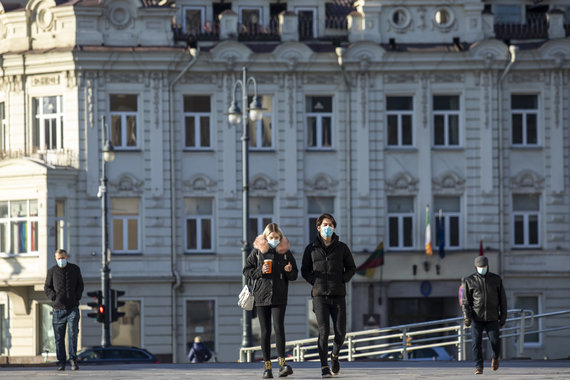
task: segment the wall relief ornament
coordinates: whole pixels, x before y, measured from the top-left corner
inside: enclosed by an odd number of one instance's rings
[[[389,179],[385,179],[387,193],[391,195],[398,194],[406,195],[418,193],[418,179],[413,178],[410,174],[401,172],[396,174]]]
[[[204,192],[214,192],[217,183],[206,175],[204,174],[196,174],[189,179],[183,182],[183,190],[184,194],[192,194]]]
[[[52,10],[56,5],[55,1],[51,0],[32,0],[26,5],[26,9],[30,14],[30,21],[35,23],[41,31],[51,31],[55,26],[55,17]]]
[[[305,184],[307,188],[307,192],[313,192],[318,191],[326,193],[332,193],[336,192],[337,184],[338,186],[338,181],[334,179],[327,174],[323,173],[320,173],[315,175],[312,179],[305,180]]]
[[[522,170],[510,179],[510,183],[511,189],[515,189],[519,192],[526,193],[538,193],[543,190],[544,186],[545,179],[532,170]]]
[[[277,193],[277,186],[278,182],[272,179],[267,176],[262,174],[259,174],[250,179],[250,188],[251,194],[257,196],[266,195],[270,193]]]
[[[106,10],[106,16],[108,21],[112,25],[117,29],[124,29],[130,26],[133,21],[134,17],[133,12],[130,7],[128,3],[120,1],[116,1],[111,3]]]
[[[140,180],[140,181],[133,175],[129,173],[123,173],[117,181],[109,181],[109,186],[116,192],[127,193],[123,195],[136,194],[142,194],[144,191],[144,181]]]
[[[438,177],[432,179],[432,188],[434,193],[443,194],[462,194],[465,189],[465,179],[462,178],[453,171],[450,171],[445,173]]]

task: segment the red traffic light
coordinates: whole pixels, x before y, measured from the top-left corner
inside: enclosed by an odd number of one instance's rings
[[[104,312],[104,307],[103,306],[99,306],[99,313],[103,314]]]

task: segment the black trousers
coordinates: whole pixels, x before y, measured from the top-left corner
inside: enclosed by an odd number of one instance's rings
[[[330,320],[332,317],[334,336],[332,353],[338,355],[345,339],[346,331],[346,301],[344,296],[318,296],[313,298],[313,310],[316,316],[318,327],[318,349],[321,366],[328,366],[328,339],[330,332]]]
[[[261,340],[260,344],[262,348],[263,357],[264,361],[271,361],[271,351],[270,347],[271,329],[272,325],[271,321],[273,318],[273,327],[275,332],[277,352],[279,357],[285,357],[285,341],[284,320],[286,308],[285,304],[281,305],[261,306],[256,306],[257,315],[260,324],[261,336]]]
[[[476,368],[483,368],[482,340],[483,336],[483,331],[486,331],[490,342],[493,353],[493,358],[498,359],[500,355],[500,349],[501,345],[499,325],[499,321],[491,321],[487,322],[483,321],[473,321],[471,327],[473,356]]]

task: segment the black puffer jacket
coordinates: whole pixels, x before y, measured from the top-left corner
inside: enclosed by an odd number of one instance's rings
[[[338,235],[333,233],[331,244],[327,247],[320,236],[307,246],[303,256],[301,272],[303,277],[313,286],[312,291],[312,296],[346,296],[346,288],[345,284],[352,278],[355,273],[356,268],[352,254],[347,245],[339,241]]]
[[[485,276],[475,273],[465,279],[464,284],[462,303],[464,319],[478,321],[499,321],[502,326],[505,322],[507,317],[507,305],[506,296],[501,277],[493,273],[488,272]]]
[[[84,285],[80,269],[77,265],[69,263],[65,267],[61,268],[56,265],[52,267],[48,270],[44,287],[45,293],[52,303],[54,309],[66,309],[68,310],[78,306],[84,289]]]
[[[266,239],[260,234],[253,244],[254,248],[249,255],[245,266],[242,273],[253,282],[255,280],[254,292],[255,306],[286,305],[288,297],[288,283],[297,279],[298,275],[298,270],[295,258],[289,249],[290,247],[289,241],[284,237],[275,249],[269,247]],[[272,259],[272,274],[262,273],[262,267],[264,259]],[[284,267],[290,262],[293,269],[289,272],[285,272]]]

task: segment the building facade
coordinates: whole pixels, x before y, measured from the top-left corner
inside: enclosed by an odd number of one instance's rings
[[[236,361],[242,337],[241,310],[235,304],[241,285],[242,182],[241,129],[228,124],[227,113],[244,66],[255,80],[264,110],[263,120],[249,124],[250,243],[269,221],[277,222],[288,237],[298,263],[308,242],[315,236],[314,221],[321,212],[331,212],[338,220],[337,233],[352,249],[358,265],[383,241],[386,261],[372,279],[356,275],[349,287],[349,330],[460,316],[457,294],[461,278],[473,272],[473,260],[482,248],[490,260],[490,270],[503,276],[510,308],[531,309],[538,313],[569,309],[570,272],[570,156],[567,16],[570,2],[558,1],[388,1],[230,1],[34,0],[3,2],[0,11],[0,117],[0,287],[1,355],[7,361],[36,361],[54,354],[49,302],[43,293],[43,282],[56,248],[67,248],[72,261],[81,267],[88,291],[99,289],[101,274],[101,208],[100,191],[102,127],[108,125],[116,159],[107,164],[112,287],[125,291],[124,317],[112,325],[112,343],[146,347],[164,361],[183,362],[195,335],[201,335],[220,361]],[[301,279],[292,283],[286,320],[288,340],[316,335],[308,285]],[[532,335],[525,344],[525,354],[534,358],[567,358],[568,331]],[[101,325],[86,316],[89,308],[84,305],[79,335],[81,347],[99,345]],[[431,239],[435,247],[443,240],[444,252],[425,255],[426,213],[431,223]],[[568,325],[568,316],[541,322],[540,328]],[[505,357],[515,356],[515,341],[505,343]]]

